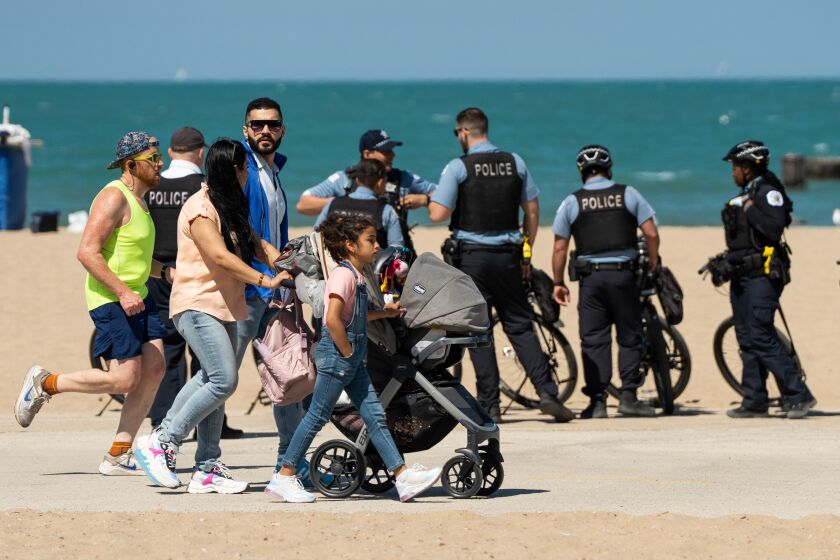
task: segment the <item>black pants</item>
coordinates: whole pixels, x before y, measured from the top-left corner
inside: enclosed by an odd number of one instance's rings
[[[768,407],[768,395],[766,387],[768,371],[773,373],[777,380],[782,395],[790,405],[797,404],[811,399],[812,395],[801,377],[793,359],[784,349],[774,326],[774,315],[779,306],[779,301],[784,285],[780,282],[764,276],[754,278],[732,278],[730,289],[730,297],[735,323],[735,330],[743,363],[742,387],[744,392],[742,405],[750,410],[765,411]]]
[[[604,400],[612,374],[612,325],[615,325],[619,350],[618,357],[622,391],[634,391],[643,384],[644,379],[641,364],[643,350],[640,294],[636,279],[636,273],[629,270],[617,271],[595,271],[581,279],[578,307],[579,327],[585,384],[582,392],[592,399]]]
[[[459,268],[471,277],[488,303],[488,314],[495,307],[504,331],[526,373],[540,394],[546,393],[556,396],[558,391],[556,383],[552,380],[548,364],[533,328],[533,311],[527,300],[527,295],[523,286],[519,253],[514,251],[500,252],[468,249],[463,251]],[[499,374],[494,341],[489,348],[470,348],[470,356],[476,371],[477,389],[477,399],[484,409],[488,411],[499,404]]]
[[[156,302],[160,318],[166,329],[166,336],[163,341],[166,372],[160,384],[154,401],[149,412],[152,425],[160,424],[171,407],[178,393],[186,382],[186,342],[177,330],[169,317],[169,299],[171,291],[171,284],[159,278],[149,278],[147,285],[150,294]],[[201,367],[198,359],[190,348],[190,371],[193,376]]]

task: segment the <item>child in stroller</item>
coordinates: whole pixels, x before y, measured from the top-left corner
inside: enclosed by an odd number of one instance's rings
[[[386,414],[386,421],[401,454],[423,451],[434,447],[460,423],[467,429],[467,443],[443,466],[441,482],[448,495],[459,498],[494,494],[502,485],[504,474],[499,444],[499,430],[473,397],[447,370],[463,358],[465,348],[489,344],[486,302],[470,278],[429,253],[419,256],[403,278],[388,277],[389,271],[400,270],[395,261],[409,262],[404,248],[393,246],[380,251],[375,264],[364,273],[374,310],[386,304],[380,286],[388,296],[397,297],[407,312],[402,319],[372,321],[368,334],[367,369]],[[394,478],[389,474],[377,452],[369,445],[368,434],[358,412],[344,400],[334,410],[330,420],[349,440],[330,440],[321,445],[312,455],[310,475],[314,486],[322,494],[333,497],[348,497],[360,487],[374,493],[386,492],[394,486]],[[330,268],[323,252],[317,251],[318,237],[312,236],[314,251],[320,256],[324,275]],[[318,292],[307,288],[302,274],[296,280],[299,296]],[[319,304],[310,300],[316,312]]]

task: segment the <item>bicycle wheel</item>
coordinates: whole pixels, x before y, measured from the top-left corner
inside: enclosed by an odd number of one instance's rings
[[[689,381],[692,367],[692,362],[689,350],[684,338],[675,326],[670,325],[661,317],[657,315],[657,319],[662,329],[662,333],[667,350],[670,375],[675,400],[683,393]],[[607,389],[608,394],[617,399],[619,399],[620,387],[611,382]],[[647,389],[643,386],[641,393],[652,392],[655,388]]]
[[[558,387],[558,399],[562,402],[566,401],[572,394],[576,385],[578,373],[577,363],[571,346],[561,331],[544,319],[541,315],[535,314],[534,329],[549,366],[551,376]],[[505,333],[497,316],[494,314],[494,346],[500,374],[500,391],[513,402],[527,408],[537,408],[539,404],[539,397],[536,392]]]
[[[658,405],[663,409],[663,413],[669,415],[674,413],[674,396],[666,342],[664,338],[662,325],[655,311],[648,305],[643,309],[643,314],[646,342],[645,360],[648,364],[653,375],[658,397]]]
[[[736,372],[742,373],[743,363],[740,354],[740,347],[738,343],[734,327],[734,317],[729,317],[720,323],[714,335],[713,342],[713,349],[715,360],[721,374],[727,383],[738,395],[743,396],[743,390]],[[785,351],[791,356],[800,375],[804,375],[798,355],[794,355],[790,341],[784,333],[777,328],[776,332]],[[781,400],[781,393],[776,382],[768,387],[769,399],[771,403],[779,404]]]
[[[94,331],[91,336],[89,343],[89,360],[92,368],[99,369],[103,371],[109,371],[109,362],[100,356],[95,356],[94,353],[96,336],[96,332]],[[125,394],[110,394],[111,398],[121,404],[124,404],[125,398]]]

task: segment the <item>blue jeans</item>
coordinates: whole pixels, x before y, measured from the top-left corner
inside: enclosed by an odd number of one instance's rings
[[[261,338],[264,334],[270,320],[277,311],[268,308],[268,303],[256,296],[253,300],[247,300],[248,314],[248,319],[237,322],[238,331],[236,346],[236,360],[237,368],[241,367],[244,356],[254,338]],[[294,433],[303,418],[303,404],[301,402],[282,406],[273,405],[272,409],[279,436],[278,458],[275,470],[279,470],[281,458],[285,454]]]
[[[161,425],[160,440],[180,445],[194,427],[198,425],[198,444],[195,457],[196,467],[209,473],[221,455],[220,440],[224,416],[224,403],[234,392],[238,383],[238,373],[235,350],[237,327],[236,322],[224,322],[203,312],[187,310],[172,318],[176,328],[200,360],[202,367],[179,392]]]
[[[300,426],[295,432],[282,461],[283,466],[294,467],[299,459],[305,455],[314,438],[328,421],[342,390],[346,391],[352,402],[359,412],[367,428],[372,443],[381,457],[386,468],[392,472],[404,464],[404,460],[400,454],[386,424],[385,413],[372,384],[364,362],[364,342],[360,340],[354,341],[351,336],[351,344],[355,342],[353,355],[348,358],[341,357],[325,327],[324,334],[316,350],[316,364],[318,371],[311,404]]]

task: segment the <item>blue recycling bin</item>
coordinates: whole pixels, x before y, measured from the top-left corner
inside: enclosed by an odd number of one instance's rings
[[[28,171],[23,151],[20,147],[0,145],[0,230],[17,230],[23,228],[26,216],[26,206]]]

